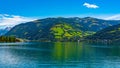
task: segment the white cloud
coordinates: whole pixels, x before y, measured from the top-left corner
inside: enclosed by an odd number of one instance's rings
[[[94,4],[86,3],[85,3],[82,5],[88,8],[95,8],[93,9],[98,8],[100,7]]]
[[[6,27],[12,26],[10,27],[12,27],[18,24],[27,22],[32,21],[37,19],[26,17],[15,15],[1,14],[0,15],[0,27],[3,27],[1,28]]]
[[[120,14],[118,14],[104,18],[106,20],[120,20]]]

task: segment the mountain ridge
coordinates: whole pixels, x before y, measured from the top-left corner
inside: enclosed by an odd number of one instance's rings
[[[5,34],[7,35],[11,35],[15,36],[19,38],[23,38],[31,40],[47,40],[54,41],[52,40],[57,41],[55,40],[60,41],[66,41],[64,40],[70,41],[74,39],[75,40],[77,40],[85,36],[91,35],[100,30],[109,26],[115,25],[120,23],[120,21],[114,20],[105,20],[94,18],[88,17],[82,18],[76,17],[66,18],[61,17],[57,18],[50,18],[40,19],[33,21],[25,23],[24,23],[17,25],[11,29],[8,33]],[[68,27],[72,29],[70,30],[65,28]],[[66,37],[66,31],[68,36],[69,34],[69,37]],[[58,35],[59,38],[57,38],[56,39],[56,35]],[[59,25],[59,27],[55,27],[57,26]],[[54,28],[53,29],[53,30],[50,29]],[[61,32],[59,31],[60,29],[61,31]],[[77,34],[78,32],[78,36]]]

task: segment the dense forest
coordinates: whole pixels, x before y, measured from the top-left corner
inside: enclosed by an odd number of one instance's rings
[[[0,42],[19,42],[21,41],[13,36],[0,36]]]

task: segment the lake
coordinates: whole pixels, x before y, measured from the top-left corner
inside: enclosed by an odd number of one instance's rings
[[[0,68],[120,68],[120,46],[113,45],[101,44],[91,44],[83,42],[78,43],[68,42],[61,43],[59,42],[54,43],[46,42],[23,42],[21,43],[0,43]]]

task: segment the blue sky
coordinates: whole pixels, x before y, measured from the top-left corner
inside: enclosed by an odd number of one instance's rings
[[[0,0],[0,13],[3,14],[7,14],[18,15],[30,17],[38,17],[36,16],[43,17],[58,16],[79,16],[100,15],[106,15],[119,14],[120,12],[119,8],[120,10],[119,4],[120,6],[120,1],[118,0]],[[82,5],[85,3],[93,4],[99,6],[99,8],[88,8]]]
[[[9,26],[13,25],[13,26],[20,23],[31,21],[40,18],[38,19],[49,17],[87,17],[87,16],[99,18],[109,20],[120,20],[120,1],[118,0],[0,0],[0,27]]]

